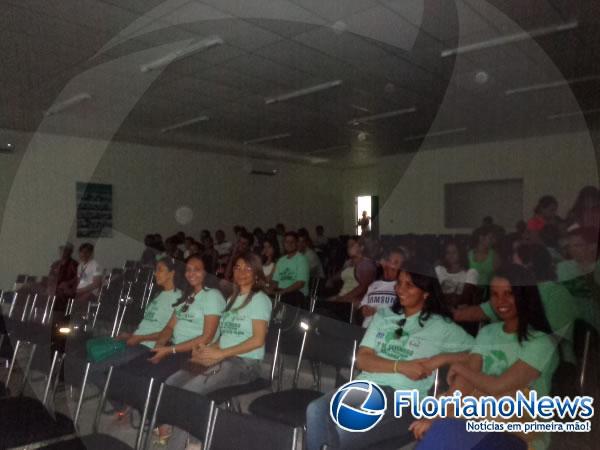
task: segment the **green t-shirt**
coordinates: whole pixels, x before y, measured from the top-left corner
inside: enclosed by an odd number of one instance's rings
[[[459,326],[449,320],[435,314],[430,316],[428,320],[424,321],[422,328],[419,322],[419,313],[407,318],[403,330],[402,336],[398,339],[395,333],[399,326],[398,322],[405,317],[403,313],[397,314],[393,312],[391,308],[382,308],[376,313],[367,330],[360,345],[375,350],[376,355],[382,358],[393,360],[407,361],[434,356],[443,353],[452,353],[470,351],[475,340]],[[418,389],[422,396],[426,395],[433,384],[434,379],[433,374],[425,379],[414,381],[402,374],[392,373],[380,373],[362,372],[358,378],[370,381],[397,389]]]
[[[494,272],[494,268],[495,252],[493,249],[490,249],[487,256],[485,260],[481,261],[475,261],[475,254],[473,250],[468,251],[469,268],[477,270],[478,274],[478,285],[484,287],[489,286],[491,280]]]
[[[537,284],[540,295],[549,324],[556,337],[564,340],[561,346],[561,350],[563,357],[566,361],[574,362],[575,358],[573,347],[573,324],[576,319],[581,318],[585,320],[589,315],[584,312],[585,304],[581,299],[577,299],[573,297],[565,286],[554,281],[545,281]],[[492,321],[495,322],[499,320],[492,307],[490,300],[480,305],[480,306],[485,315]]]
[[[558,365],[558,357],[555,342],[549,335],[538,331],[531,330],[528,339],[520,343],[516,333],[507,333],[503,331],[504,322],[499,322],[482,327],[476,338],[472,353],[479,354],[483,359],[482,373],[496,377],[502,374],[515,363],[520,360],[539,371],[540,375],[529,387],[537,391],[539,396],[548,395],[550,391],[552,376]]]
[[[269,323],[271,315],[272,303],[268,296],[262,292],[257,292],[252,297],[249,303],[241,309],[236,309],[241,306],[246,298],[246,295],[240,295],[235,299],[231,309],[223,313],[220,322],[220,339],[219,344],[221,348],[228,348],[239,344],[251,338],[253,334],[253,320],[261,320]],[[263,346],[248,352],[237,356],[253,359],[263,359],[265,352],[265,348]]]
[[[149,335],[162,331],[172,317],[173,311],[173,305],[182,295],[181,291],[176,289],[169,291],[163,291],[148,304],[145,310],[143,319],[139,324],[133,335]],[[154,349],[155,341],[145,341],[140,344]]]
[[[273,280],[277,282],[279,288],[284,289],[299,281],[304,281],[304,285],[300,291],[306,296],[308,295],[309,283],[309,265],[305,256],[298,252],[290,259],[286,254],[277,261]]]
[[[203,335],[204,319],[205,315],[214,315],[221,316],[225,308],[226,303],[221,293],[216,289],[212,289],[204,288],[194,296],[195,300],[188,308],[187,312],[184,312],[185,303],[183,303],[175,309],[175,314],[177,318],[177,322],[174,329],[172,339],[174,344],[179,344]],[[217,339],[217,334],[213,340]]]

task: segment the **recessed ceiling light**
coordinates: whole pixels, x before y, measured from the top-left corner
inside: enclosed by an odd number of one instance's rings
[[[80,93],[64,101],[54,104],[43,114],[47,117],[57,114],[63,111],[73,107],[83,102],[91,100],[92,96],[88,93]]]
[[[513,34],[487,40],[450,49],[446,49],[441,52],[441,57],[446,57],[499,46],[543,36],[574,29],[578,27],[578,21],[572,21],[567,23],[561,24]]]
[[[246,145],[255,144],[265,142],[282,139],[289,137],[291,137],[291,133],[283,133],[279,134],[252,139],[244,142],[243,144]]]
[[[349,125],[356,125],[362,123],[370,122],[388,118],[412,113],[416,112],[417,108],[413,106],[413,107],[397,110],[356,118],[349,121],[348,122]]]
[[[308,95],[333,88],[339,86],[344,82],[341,80],[335,80],[313,86],[294,91],[274,97],[270,97],[265,99],[265,104],[271,104],[284,101],[291,99]]]
[[[182,128],[201,122],[208,121],[209,117],[204,115],[192,119],[168,126],[162,129],[161,128],[161,133],[165,133],[178,129]]]
[[[467,130],[466,126],[461,128],[449,129],[417,135],[415,135],[404,138],[404,141],[408,141],[417,140],[424,138],[435,137],[459,133],[466,131]]]
[[[569,79],[559,80],[551,82],[543,83],[509,89],[505,91],[505,95],[510,95],[529,92],[533,91],[549,89],[574,84],[585,82],[600,80],[600,75],[589,75],[587,76],[580,77]]]
[[[199,51],[205,50],[214,46],[223,44],[224,43],[223,39],[218,36],[211,36],[196,42],[194,42],[183,48],[172,52],[152,62],[140,66],[140,70],[143,72],[147,72],[164,67],[175,61],[186,57]]]
[[[579,111],[576,111],[563,113],[555,114],[547,116],[547,119],[551,120],[556,119],[572,117],[579,116],[583,116],[598,113],[600,113],[600,108],[597,108],[593,109]]]

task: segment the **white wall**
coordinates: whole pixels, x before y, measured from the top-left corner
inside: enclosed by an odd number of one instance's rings
[[[523,217],[529,218],[539,197],[545,194],[555,195],[559,202],[559,213],[565,214],[572,204],[580,188],[587,184],[598,186],[597,160],[589,133],[577,133],[456,147],[436,150],[422,150],[416,153],[383,158],[377,164],[367,167],[344,170],[344,229],[346,233],[353,233],[354,198],[359,195],[378,195],[380,199],[380,234],[423,233],[450,233],[471,232],[464,229],[447,229],[444,225],[444,187],[446,183],[481,181],[497,179],[520,178],[524,179]],[[515,224],[502,224],[511,229]]]
[[[259,226],[266,228],[281,222],[293,227],[304,226],[314,229],[315,224],[323,224],[329,233],[341,233],[340,170],[287,163],[275,163],[280,172],[274,177],[249,175],[247,168],[250,161],[243,158],[171,148],[162,148],[42,134],[28,135],[4,131],[0,134],[17,143],[16,154],[0,154],[0,176],[3,181],[0,188],[0,287],[10,287],[17,273],[45,274],[56,255],[58,245],[68,239],[77,244],[82,241],[75,239],[75,188],[77,180],[113,184],[113,215],[114,237],[97,240],[97,259],[107,267],[119,266],[124,260],[140,257],[144,234],[157,231],[166,236],[180,230],[198,236],[201,229],[224,227],[230,238],[232,225],[239,223],[249,227]],[[194,212],[193,222],[184,226],[177,223],[174,212],[181,206],[189,206]]]

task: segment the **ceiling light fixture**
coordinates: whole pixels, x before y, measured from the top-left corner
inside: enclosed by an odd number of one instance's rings
[[[92,96],[88,93],[81,93],[76,95],[71,98],[59,103],[52,105],[44,114],[44,116],[48,117],[73,107],[83,102],[91,100]]]
[[[369,113],[370,111],[370,110],[364,107],[358,105],[352,104],[350,104],[351,107],[355,109],[360,111]]]
[[[509,89],[505,91],[505,95],[509,95],[534,91],[548,89],[574,84],[591,81],[600,80],[600,75],[591,75],[587,76],[570,79],[561,80],[552,82],[544,83],[521,87]]]
[[[281,133],[283,134],[279,134],[258,138],[246,141],[244,141],[243,145],[248,145],[260,143],[265,142],[282,139],[289,137],[291,137],[291,133]]]
[[[152,62],[140,66],[140,70],[145,73],[154,70],[164,67],[175,61],[186,57],[199,51],[205,50],[214,46],[223,44],[224,43],[223,39],[218,36],[211,36],[190,44],[183,48],[172,52]]]
[[[309,95],[318,92],[333,88],[339,86],[344,82],[341,80],[335,80],[328,82],[324,83],[294,91],[274,97],[265,98],[265,104],[272,104],[284,101],[295,98]]]
[[[499,46],[543,36],[574,29],[579,25],[577,21],[571,21],[566,23],[551,26],[504,36],[483,41],[477,43],[469,44],[455,48],[442,50],[441,57],[446,57]]]
[[[362,123],[370,122],[401,115],[408,114],[416,112],[417,108],[413,106],[413,107],[392,111],[387,112],[373,115],[365,116],[353,119],[347,122],[350,125],[356,125]]]
[[[417,140],[424,138],[435,137],[459,133],[466,131],[467,130],[466,126],[461,128],[449,129],[436,132],[432,132],[418,135],[411,136],[404,138],[404,141],[408,141]]]
[[[183,121],[183,122],[171,125],[162,129],[161,128],[161,133],[167,133],[177,129],[183,128],[200,122],[208,121],[210,118],[207,116],[203,115],[189,120]]]
[[[334,146],[333,146],[325,148],[316,149],[306,153],[306,154],[310,155],[322,153],[333,152],[338,150],[347,149],[351,147],[347,144],[342,145]]]
[[[587,110],[570,112],[564,113],[555,114],[547,116],[547,119],[551,120],[555,119],[572,117],[577,116],[582,116],[596,113],[600,113],[600,108],[594,108],[596,109],[591,109]]]

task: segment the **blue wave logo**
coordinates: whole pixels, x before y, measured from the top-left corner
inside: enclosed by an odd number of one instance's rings
[[[387,400],[383,391],[377,384],[367,381],[352,381],[341,386],[332,398],[330,404],[330,415],[333,421],[341,428],[347,431],[354,432],[364,432],[373,428],[382,419],[387,407]]]

